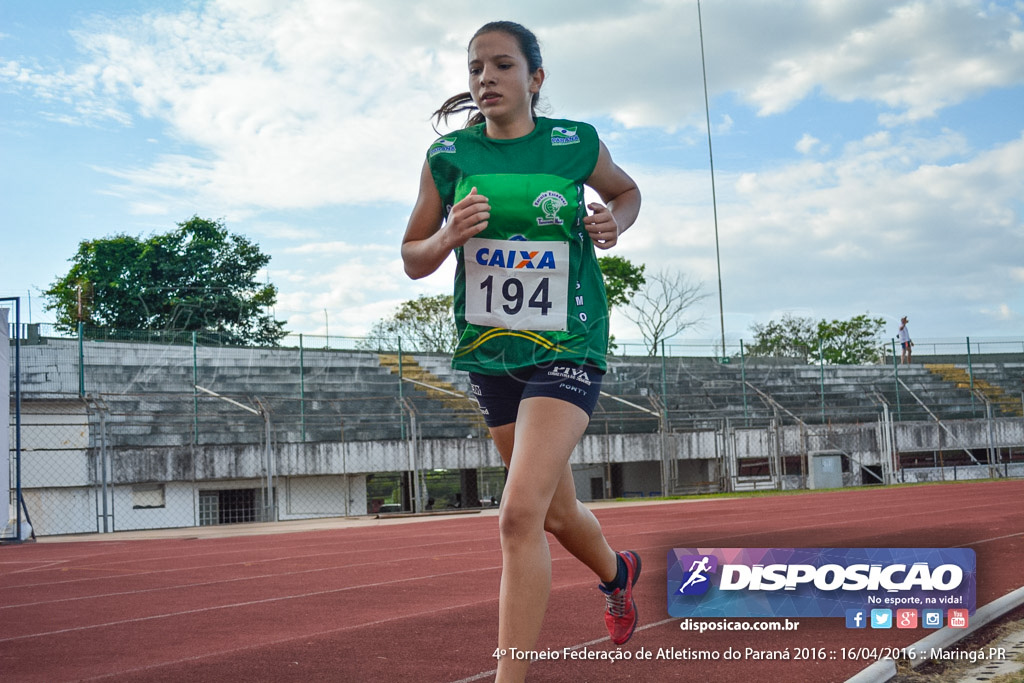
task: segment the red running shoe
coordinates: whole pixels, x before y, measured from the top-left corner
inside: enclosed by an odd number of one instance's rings
[[[627,569],[627,579],[625,588],[620,588],[610,592],[603,586],[599,584],[599,588],[605,595],[607,606],[605,621],[612,641],[619,646],[630,640],[638,622],[638,614],[632,591],[641,571],[641,558],[635,551],[623,551],[616,554],[625,561]]]

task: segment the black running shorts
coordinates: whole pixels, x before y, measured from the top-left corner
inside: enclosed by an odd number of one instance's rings
[[[516,422],[520,402],[526,398],[541,396],[563,400],[579,407],[590,416],[595,408],[599,397],[603,372],[593,366],[556,362],[499,375],[487,375],[470,372],[470,379],[472,390],[480,405],[486,424],[491,428]]]

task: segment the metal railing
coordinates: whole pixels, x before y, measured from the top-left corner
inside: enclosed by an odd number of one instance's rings
[[[11,388],[24,394],[12,405],[11,428],[21,442],[11,444],[12,490],[42,534],[378,513],[382,508],[416,513],[500,501],[504,473],[473,400],[466,375],[450,369],[449,356],[398,352],[396,364],[371,349],[373,340],[298,334],[275,348],[228,347],[202,342],[202,336],[80,331],[75,337],[32,334],[16,325],[21,374],[11,367]],[[1015,418],[973,387],[975,377],[1003,383],[1011,397],[1024,369],[1024,354],[1012,350],[1021,341],[965,339],[959,346],[972,386],[960,387],[918,364],[847,367],[741,356],[726,363],[717,355],[699,356],[692,345],[667,345],[658,357],[613,355],[587,436],[600,453],[577,465],[577,487],[598,496],[731,488],[743,477],[767,477],[775,488],[806,479],[808,451],[840,450],[867,481],[893,480],[893,471],[913,463],[902,462],[891,424],[947,425],[960,420],[982,420],[991,437],[983,444],[945,445],[944,457],[954,463],[950,448],[966,453],[963,465],[1017,462],[1024,438],[999,436],[994,426]],[[842,444],[842,425],[878,431],[883,469]],[[694,434],[710,434],[707,473],[694,474],[684,467],[681,443]],[[782,443],[791,428],[799,435],[797,452]],[[643,462],[654,464],[657,476],[641,473]],[[746,453],[744,442],[763,444]]]

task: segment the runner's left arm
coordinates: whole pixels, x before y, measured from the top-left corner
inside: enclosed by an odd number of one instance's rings
[[[595,190],[605,204],[593,202],[587,206],[593,213],[584,218],[584,225],[591,239],[598,248],[608,249],[615,245],[619,236],[634,223],[638,215],[641,201],[639,188],[633,179],[614,163],[604,142],[600,143],[598,160],[586,184]]]

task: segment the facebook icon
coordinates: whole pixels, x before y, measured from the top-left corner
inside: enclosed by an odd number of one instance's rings
[[[859,629],[866,628],[866,611],[863,609],[846,609],[846,627]]]

